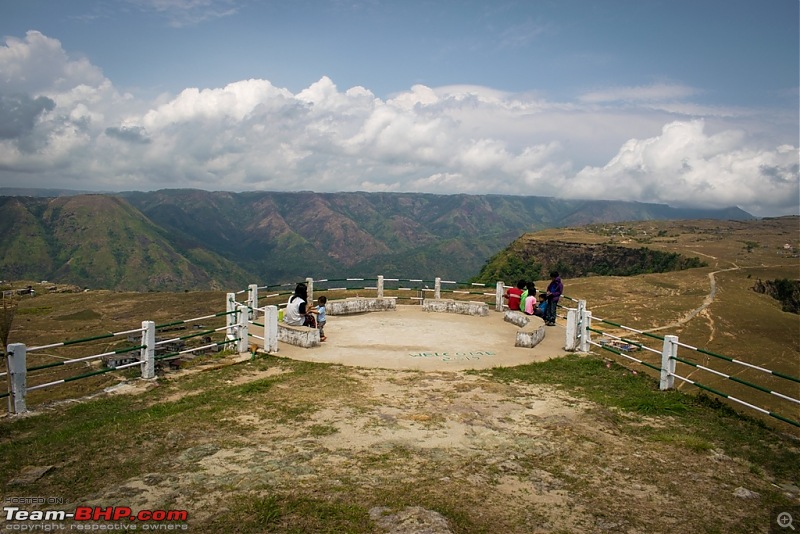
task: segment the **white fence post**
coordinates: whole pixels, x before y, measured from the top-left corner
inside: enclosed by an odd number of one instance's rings
[[[440,300],[441,298],[441,277],[435,277],[434,299],[436,300]]]
[[[226,340],[232,340],[236,339],[236,327],[237,321],[234,312],[236,310],[235,293],[227,293],[226,304]]]
[[[498,281],[496,285],[496,303],[495,310],[499,312],[503,312],[504,308],[503,302],[504,288],[505,286],[503,281]]]
[[[589,329],[591,326],[592,312],[584,309],[581,315],[579,328],[580,334],[580,344],[579,342],[580,352],[590,352],[590,333]]]
[[[151,379],[155,377],[155,323],[152,321],[142,321],[142,328],[140,356],[142,379]]]
[[[674,389],[674,376],[676,365],[676,361],[678,345],[678,337],[674,335],[666,335],[663,342],[660,378],[660,390]]]
[[[27,384],[26,358],[27,352],[26,345],[19,343],[8,344],[7,351],[7,368],[11,382],[10,383],[11,388],[9,406],[9,411],[18,414],[27,412],[26,402]]]
[[[278,352],[278,307],[274,305],[265,306],[264,327],[264,350],[268,353],[273,353]]]
[[[238,329],[238,352],[241,354],[249,351],[249,341],[248,328],[249,320],[247,312],[247,307],[240,305],[238,308],[238,315],[239,321],[237,331]]]
[[[248,287],[248,297],[247,301],[248,311],[248,317],[252,320],[257,320],[258,296],[258,288],[257,284],[250,284]]]
[[[578,310],[573,308],[567,308],[567,319],[565,339],[565,345],[564,349],[567,351],[576,351],[578,347]]]
[[[384,297],[384,276],[382,275],[378,275],[377,278],[377,298],[379,299],[383,299]]]
[[[314,282],[313,278],[309,277],[306,280],[307,290],[307,294],[308,300],[306,304],[309,309],[312,305],[313,307],[314,299],[313,292],[314,286]]]

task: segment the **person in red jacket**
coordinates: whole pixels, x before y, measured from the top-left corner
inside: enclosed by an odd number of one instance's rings
[[[516,287],[512,287],[508,289],[504,295],[504,297],[507,301],[507,305],[510,310],[520,310],[520,299],[523,292],[526,286],[525,280],[519,280],[516,285]]]

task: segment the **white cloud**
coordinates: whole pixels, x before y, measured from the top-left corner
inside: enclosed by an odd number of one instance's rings
[[[781,146],[771,150],[764,150],[748,147],[743,132],[729,130],[713,135],[705,134],[703,120],[674,122],[664,126],[661,135],[646,139],[632,139],[625,143],[614,158],[604,167],[586,167],[564,183],[564,195],[583,198],[605,196],[609,198],[646,202],[661,202],[676,206],[707,206],[720,208],[739,205],[760,215],[772,212],[796,212],[800,198],[800,183],[798,179],[798,162],[800,158],[797,147]]]
[[[589,103],[624,102],[637,102],[670,101],[679,100],[693,96],[699,92],[695,88],[674,84],[659,83],[645,86],[627,87],[615,87],[589,92],[581,96],[579,100]]]
[[[18,92],[50,95],[70,90],[82,84],[93,85],[102,84],[105,80],[101,70],[93,65],[85,58],[73,59],[68,56],[57,39],[50,38],[37,31],[28,31],[24,40],[11,37],[6,37],[5,46],[0,47],[0,90],[7,92]]]
[[[464,85],[441,87],[417,85],[384,101],[362,86],[341,90],[326,76],[295,94],[266,80],[244,80],[213,89],[190,88],[151,102],[120,94],[100,70],[84,60],[69,58],[58,41],[32,31],[22,40],[8,39],[0,53],[0,118],[14,119],[0,130],[0,182],[6,185],[105,190],[145,190],[169,187],[191,187],[232,190],[400,191],[490,193],[630,200],[678,205],[739,206],[758,215],[798,212],[798,152],[790,126],[776,129],[774,118],[753,110],[709,114],[706,120],[694,119],[705,111],[687,100],[695,91],[681,86],[651,86],[592,93],[575,102],[552,102],[533,93],[511,94],[491,88]]]
[[[127,0],[132,4],[137,6],[146,11],[152,11],[166,18],[171,26],[176,27],[192,26],[206,21],[233,15],[239,11],[234,0]]]

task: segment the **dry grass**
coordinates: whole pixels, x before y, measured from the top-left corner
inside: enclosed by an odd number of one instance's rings
[[[68,504],[188,510],[192,532],[383,532],[379,517],[418,507],[441,514],[452,532],[768,532],[771,510],[800,504],[800,447],[787,424],[741,416],[710,398],[658,392],[654,381],[638,368],[617,366],[615,354],[567,358],[504,370],[430,373],[351,368],[262,357],[234,363],[233,356],[198,357],[193,366],[146,385],[132,379],[133,394],[101,395],[89,402],[53,402],[69,394],[75,398],[126,378],[107,375],[48,390],[53,397],[29,397],[37,415],[0,421],[0,480],[4,496],[42,495],[65,498]],[[800,355],[799,317],[783,312],[770,298],[750,291],[754,279],[797,278],[799,260],[777,254],[789,236],[782,227],[759,229],[716,221],[672,226],[642,223],[654,246],[690,251],[710,259],[708,268],[630,278],[601,277],[565,281],[567,295],[586,300],[595,315],[611,321],[680,336],[681,341],[728,356],[795,372]],[[224,293],[144,294],[92,292],[41,296],[21,302],[11,339],[33,345],[137,327],[143,319],[160,323],[224,310]],[[55,467],[40,479],[27,485],[10,485],[24,465]],[[599,230],[561,232],[576,239],[612,240]],[[740,487],[759,494],[750,499],[733,496]],[[713,301],[707,302],[713,272],[717,290]],[[787,225],[797,239],[797,219]],[[728,389],[739,385],[720,379]]]

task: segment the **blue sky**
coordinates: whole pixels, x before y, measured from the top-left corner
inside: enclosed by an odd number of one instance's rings
[[[798,0],[586,0],[472,1],[298,0],[289,2],[242,0],[1,0],[0,13],[0,185],[110,191],[189,187],[213,190],[418,191],[438,193],[493,193],[656,202],[678,206],[723,207],[737,205],[760,217],[800,212],[799,144],[800,12]]]

